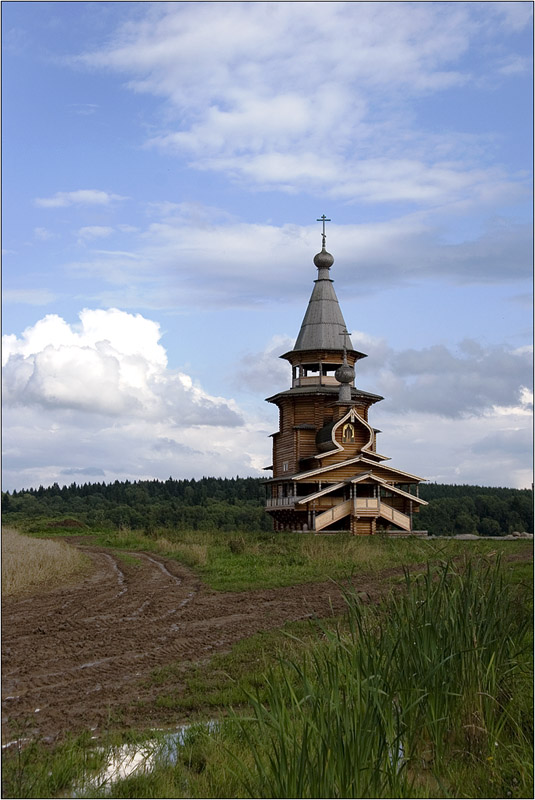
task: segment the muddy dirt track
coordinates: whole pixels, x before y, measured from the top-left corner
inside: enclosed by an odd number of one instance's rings
[[[17,737],[16,725],[28,727],[24,735],[36,734],[52,741],[66,731],[77,732],[91,727],[97,732],[119,724],[138,728],[178,723],[177,714],[155,706],[154,700],[160,691],[181,691],[177,673],[168,686],[154,686],[149,679],[152,670],[172,664],[186,665],[208,659],[214,652],[229,650],[236,640],[310,616],[325,617],[341,612],[345,603],[337,587],[331,582],[235,593],[220,593],[210,590],[182,565],[147,553],[134,553],[139,565],[128,564],[104,548],[87,546],[79,539],[76,545],[91,557],[95,569],[78,583],[22,599],[5,599],[2,613],[3,741]],[[381,578],[403,571],[392,568],[374,576],[359,576],[357,587],[373,600],[381,591]]]
[[[123,724],[141,727],[171,722],[170,712],[156,709],[152,702],[163,687],[150,686],[150,671],[169,664],[199,662],[216,652],[227,650],[240,639],[260,631],[282,626],[286,622],[314,616],[325,617],[342,608],[343,600],[332,582],[236,593],[218,593],[207,588],[182,565],[151,554],[135,553],[142,565],[128,565],[105,548],[77,544],[94,562],[94,571],[79,583],[22,599],[8,599],[3,602],[2,625],[3,741],[14,737],[16,724],[29,725],[29,732],[54,740],[63,732],[93,728],[100,731],[120,720]],[[363,585],[363,590],[373,592],[373,586]],[[181,690],[175,676],[176,691]]]

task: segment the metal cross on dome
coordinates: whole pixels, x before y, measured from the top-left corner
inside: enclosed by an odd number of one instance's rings
[[[349,333],[346,327],[345,329],[344,327],[343,331],[339,332],[339,335],[344,336],[343,345],[343,353],[344,363],[347,363],[346,358],[347,360],[347,355],[346,338],[344,337],[349,337]]]
[[[328,218],[324,215],[322,215],[322,217],[317,219],[316,221],[321,221],[323,222],[322,241],[322,246],[324,249],[325,245],[326,238],[325,227],[325,222],[330,221],[332,220]]]

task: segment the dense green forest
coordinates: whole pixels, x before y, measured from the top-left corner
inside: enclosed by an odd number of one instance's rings
[[[90,526],[125,526],[150,532],[159,527],[200,530],[257,531],[272,529],[271,519],[264,511],[265,489],[261,478],[235,478],[176,479],[127,482],[72,484],[60,487],[57,483],[50,487],[2,493],[2,512],[5,523],[16,524],[17,520],[42,517],[57,518],[70,516]],[[531,490],[429,483],[420,486],[420,496],[430,503],[420,511],[416,527],[435,535],[453,535],[461,533],[498,536],[517,531],[533,532],[533,504]]]

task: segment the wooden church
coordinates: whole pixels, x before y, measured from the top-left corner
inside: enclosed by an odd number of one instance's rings
[[[322,250],[313,258],[318,274],[294,349],[280,356],[291,364],[292,372],[291,388],[266,399],[279,407],[279,429],[273,438],[273,477],[267,483],[266,511],[272,516],[276,531],[330,532],[345,531],[358,535],[381,533],[401,534],[413,531],[413,516],[425,502],[418,495],[418,485],[423,479],[388,465],[389,458],[377,452],[376,442],[378,431],[369,424],[368,413],[371,406],[384,398],[355,387],[355,366],[366,355],[354,350],[329,274],[335,258],[326,251],[325,222],[330,220],[323,216]]]

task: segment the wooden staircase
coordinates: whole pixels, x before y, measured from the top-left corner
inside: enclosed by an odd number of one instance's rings
[[[354,516],[363,517],[382,517],[402,529],[407,531],[411,531],[411,521],[409,516],[399,511],[375,498],[357,498],[355,505]],[[346,516],[352,513],[353,509],[353,500],[349,499],[340,503],[325,511],[317,515],[315,518],[314,530],[317,532],[336,522]]]
[[[407,531],[411,531],[411,520],[409,516],[391,507],[384,503],[380,503],[379,512],[380,516],[392,522],[399,527]]]
[[[352,500],[347,500],[336,505],[326,511],[316,515],[314,529],[316,532],[321,530],[331,524],[337,521],[351,513],[352,505]]]

